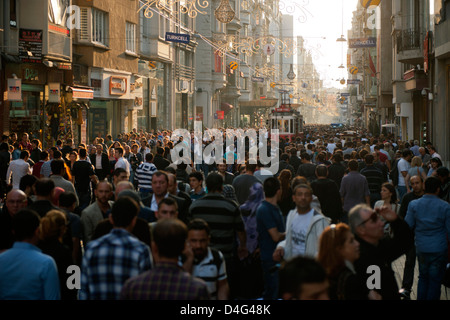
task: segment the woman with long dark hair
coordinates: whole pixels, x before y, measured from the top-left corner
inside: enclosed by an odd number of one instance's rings
[[[380,300],[381,296],[373,290],[369,290],[364,282],[357,275],[353,264],[360,257],[359,243],[355,238],[348,225],[344,223],[330,225],[324,229],[319,240],[319,248],[317,260],[324,268],[329,278],[330,284],[329,295],[331,300]]]
[[[386,182],[382,184],[381,191],[381,200],[378,200],[374,205],[374,209],[376,208],[380,208],[384,206],[390,206],[392,210],[398,214],[400,209],[400,205],[397,197],[397,193],[395,188],[393,184],[388,182]],[[385,228],[384,226],[386,236],[392,236],[390,225],[389,223],[385,223]]]

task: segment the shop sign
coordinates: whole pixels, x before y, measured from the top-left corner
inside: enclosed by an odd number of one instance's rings
[[[112,76],[110,77],[109,90],[109,94],[112,95],[122,95],[126,94],[127,90],[127,78],[123,77]]]
[[[60,103],[60,83],[49,83],[48,85],[49,93],[49,97],[48,101],[51,103]]]
[[[12,101],[22,101],[22,96],[21,79],[13,79],[9,78],[7,82],[8,86],[7,91],[7,100]]]
[[[23,68],[23,79],[27,81],[38,81],[39,79],[39,74],[38,69],[29,68],[25,68],[24,70]]]
[[[183,34],[167,32],[166,31],[165,40],[169,42],[173,42],[180,43],[189,44],[190,40],[190,35],[188,34]]]
[[[42,30],[20,29],[19,34],[19,39],[18,43],[19,49],[19,57],[23,62],[40,63],[42,60],[42,34],[43,34]]]

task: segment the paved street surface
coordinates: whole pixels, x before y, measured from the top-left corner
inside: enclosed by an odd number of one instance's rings
[[[392,266],[396,277],[399,288],[401,288],[402,280],[403,276],[403,272],[405,260],[405,255],[404,255],[400,257],[400,258],[393,262]],[[417,295],[418,273],[419,275],[418,267],[418,263],[416,259],[415,271],[414,282],[412,289],[411,298],[411,300],[417,300]],[[450,300],[450,288],[445,288],[447,287],[442,286],[441,293],[441,300]]]

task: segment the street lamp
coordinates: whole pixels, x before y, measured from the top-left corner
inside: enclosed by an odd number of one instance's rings
[[[294,72],[293,68],[293,64],[291,64],[289,73],[287,74],[287,78],[290,80],[294,80],[296,78],[296,74]]]

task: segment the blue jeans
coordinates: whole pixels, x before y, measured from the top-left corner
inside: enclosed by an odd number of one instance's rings
[[[447,251],[442,252],[438,253],[422,253],[417,250],[417,254],[419,269],[418,291],[417,298],[419,300],[440,300],[441,290],[441,283],[445,273],[447,260]]]
[[[403,197],[407,192],[406,186],[397,186],[398,196],[398,200],[400,204],[401,202]]]
[[[261,261],[262,268],[263,274],[264,283],[263,300],[276,300],[278,297],[278,268],[275,270],[270,270],[276,266],[277,262],[271,261]]]

